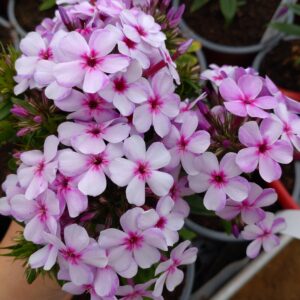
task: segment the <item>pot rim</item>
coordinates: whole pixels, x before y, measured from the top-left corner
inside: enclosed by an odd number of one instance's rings
[[[9,2],[7,8],[7,13],[9,21],[15,29],[20,36],[22,37],[26,36],[27,32],[19,23],[16,17],[15,12],[15,0],[9,0]]]
[[[270,38],[266,41],[251,45],[245,46],[230,46],[217,43],[209,40],[201,36],[188,26],[186,22],[182,19],[180,26],[184,34],[189,37],[199,41],[203,44],[204,48],[206,48],[218,52],[230,54],[248,54],[258,52],[260,51],[269,45],[274,43],[282,38],[283,34],[279,32]],[[290,24],[294,20],[294,16],[292,12],[287,12],[287,19]],[[175,7],[179,7],[180,0],[172,0]],[[288,3],[292,0],[283,0]]]

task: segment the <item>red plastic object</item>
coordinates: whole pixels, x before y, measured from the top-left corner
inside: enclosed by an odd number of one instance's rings
[[[296,202],[294,199],[287,190],[283,183],[279,180],[269,183],[270,188],[274,188],[278,195],[278,201],[282,207],[282,208],[287,209],[300,209],[300,206]]]
[[[293,91],[283,88],[279,87],[279,88],[282,92],[284,94],[288,97],[295,100],[300,102],[300,92],[297,92]]]

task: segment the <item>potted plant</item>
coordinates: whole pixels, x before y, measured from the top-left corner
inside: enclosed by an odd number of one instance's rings
[[[256,53],[263,49],[268,45],[279,39],[280,34],[269,28],[267,31],[267,26],[271,20],[285,20],[292,21],[292,15],[288,13],[285,4],[294,1],[254,1],[222,0],[218,1],[200,0],[187,1],[175,0],[175,4],[186,4],[187,8],[185,16],[181,26],[186,35],[201,42],[203,46],[205,54],[209,63],[238,65],[242,65],[246,67],[250,65]],[[201,26],[199,26],[199,20],[201,20]]]
[[[7,130],[15,129],[17,138],[14,160],[15,172],[7,176],[2,186],[5,196],[0,199],[1,214],[13,217],[24,229],[18,233],[13,245],[5,244],[7,255],[25,262],[28,281],[33,282],[39,275],[48,273],[63,286],[63,290],[75,295],[87,293],[94,299],[123,297],[137,295],[158,299],[167,292],[171,292],[184,281],[184,269],[187,280],[181,294],[182,299],[189,299],[193,282],[193,267],[184,267],[194,263],[197,257],[197,249],[190,246],[190,242],[180,238],[178,231],[183,227],[187,206],[183,208],[168,195],[175,181],[172,175],[163,169],[172,159],[162,140],[169,132],[172,120],[180,117],[180,110],[185,110],[175,89],[185,87],[183,94],[192,87],[196,94],[200,88],[198,69],[195,63],[179,65],[177,74],[175,59],[185,61],[183,54],[191,47],[191,41],[182,40],[176,28],[181,18],[173,8],[174,15],[169,14],[169,4],[151,7],[124,1],[106,1],[106,3],[83,3],[89,6],[89,11],[78,3],[61,6],[54,21],[55,27],[39,26],[36,31],[27,34],[20,44],[21,55],[17,59],[6,85],[13,89],[15,95],[7,99],[9,107]],[[78,69],[73,71],[68,68],[76,61]],[[125,163],[135,167],[118,166]],[[127,177],[123,171],[133,173]],[[70,127],[78,127],[74,132]],[[25,199],[25,207],[20,207]],[[11,71],[7,66],[5,72]],[[12,80],[13,86],[8,85]]]
[[[272,26],[286,35],[284,39],[272,46],[259,53],[255,59],[253,66],[258,70],[264,74],[266,74],[271,77],[278,86],[282,92],[293,99],[300,101],[300,92],[298,76],[300,68],[300,26],[296,24],[274,23]],[[291,11],[298,15],[300,14],[300,4],[289,5]]]

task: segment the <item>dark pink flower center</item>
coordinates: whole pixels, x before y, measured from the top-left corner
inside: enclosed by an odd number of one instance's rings
[[[63,250],[62,249],[61,253],[65,260],[72,264],[78,264],[81,258],[81,254],[76,252],[75,250],[71,248],[68,248]]]
[[[179,150],[184,151],[185,151],[187,146],[188,146],[189,142],[189,140],[183,136],[181,136],[177,144],[178,144]]]
[[[145,180],[150,176],[151,172],[151,170],[148,163],[146,162],[138,162],[138,163],[134,172],[134,174],[140,178],[141,180]]]
[[[129,49],[135,49],[137,44],[135,42],[131,40],[126,37],[124,37],[123,41]]]
[[[160,108],[161,108],[163,103],[159,98],[160,97],[152,97],[154,98],[150,98],[148,101],[150,106],[151,111],[154,112],[158,112]]]
[[[45,205],[41,203],[42,204],[39,204],[38,210],[39,218],[41,222],[45,222],[47,219],[47,214],[48,210],[46,206]]]
[[[92,156],[90,162],[95,169],[99,169],[107,165],[108,164],[108,160],[106,158],[104,153],[100,153],[102,154],[94,155]]]
[[[85,62],[85,66],[87,66],[91,68],[95,68],[100,62],[101,61],[97,55],[97,52],[93,50],[92,49],[89,55],[87,54],[84,55],[83,58]]]
[[[53,58],[53,53],[51,49],[52,48],[48,48],[45,50],[41,50],[39,54],[39,56],[40,58],[45,60],[49,60]]]
[[[259,154],[264,154],[268,151],[270,150],[270,146],[269,146],[267,141],[263,141],[262,143],[258,145],[258,150]]]
[[[99,126],[95,126],[93,127],[89,129],[88,129],[87,133],[90,134],[95,137],[99,137],[99,135],[103,133],[102,127],[101,129]]]
[[[144,37],[147,36],[147,32],[145,30],[142,26],[135,26],[135,28],[140,35]]]
[[[116,78],[114,81],[114,87],[115,91],[119,92],[120,93],[124,92],[128,88],[127,83],[123,77],[119,77],[121,78]]]
[[[291,126],[287,123],[284,123],[284,128],[283,129],[285,133],[289,136],[293,135],[292,134],[292,130]]]
[[[125,244],[128,250],[131,250],[141,248],[143,244],[144,238],[142,235],[136,232],[130,232],[125,240]]]
[[[157,223],[156,226],[158,228],[162,230],[164,229],[167,223],[167,219],[164,217],[160,217],[160,218]]]
[[[41,161],[37,166],[35,170],[35,174],[39,176],[41,176],[41,175],[43,172],[45,168],[45,162],[43,161]]]
[[[226,177],[223,171],[217,172],[216,171],[211,174],[211,182],[217,186],[221,186],[225,184],[226,182]]]

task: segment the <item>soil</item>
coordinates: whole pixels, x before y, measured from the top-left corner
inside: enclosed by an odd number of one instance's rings
[[[269,76],[277,85],[283,88],[293,91],[300,92],[300,40],[293,40],[291,41],[282,41],[266,55],[261,65],[260,70],[261,74],[265,74]]]
[[[53,18],[54,16],[54,9],[50,9],[45,11],[40,11],[39,8],[41,1],[37,0],[28,0],[24,1],[20,0],[17,0],[16,3],[15,11],[16,17],[19,23],[25,30],[26,31],[30,31],[34,30],[36,26],[40,24],[45,18]]]
[[[0,43],[4,46],[8,45],[13,43],[12,32],[8,29],[4,27],[0,26]]]
[[[211,1],[195,12],[191,13],[190,9],[192,2],[191,0],[183,0],[187,7],[184,18],[188,25],[195,31],[205,38],[216,43],[231,46],[246,46],[259,43],[264,33],[280,2],[280,0],[246,0],[247,3],[239,8],[234,20],[229,26],[226,26],[224,19],[219,7],[219,1]]]
[[[296,240],[292,242],[265,267],[248,283],[234,296],[230,300],[264,300],[268,299],[277,300],[300,300],[300,286],[297,281],[300,277],[300,259],[299,261],[300,241]]]

